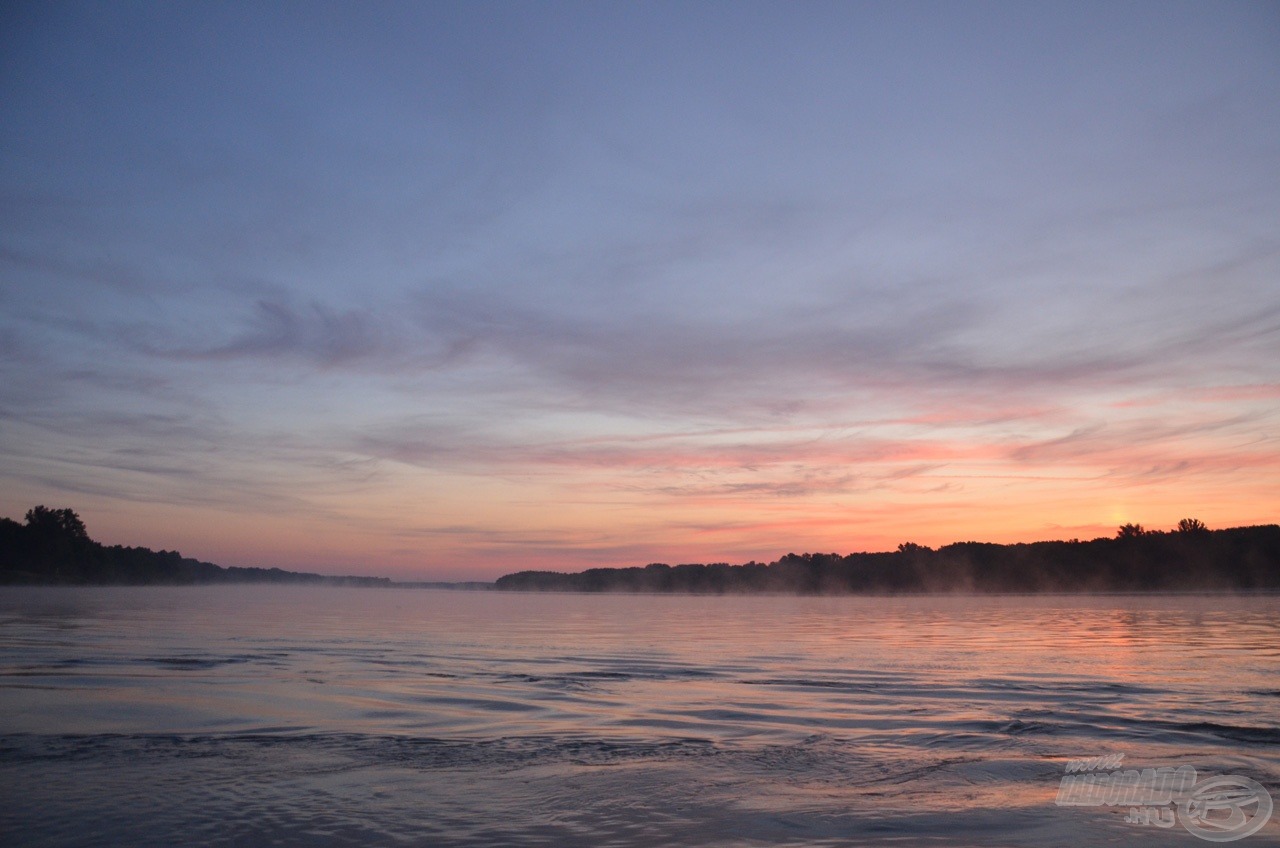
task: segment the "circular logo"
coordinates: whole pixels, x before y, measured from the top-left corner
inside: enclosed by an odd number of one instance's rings
[[[1255,780],[1240,775],[1228,775],[1210,778],[1197,783],[1187,796],[1179,801],[1179,819],[1187,831],[1204,840],[1215,842],[1226,842],[1241,839],[1258,831],[1268,822],[1273,810],[1272,798],[1264,787]]]

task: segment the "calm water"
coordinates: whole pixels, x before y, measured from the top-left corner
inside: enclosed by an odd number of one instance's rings
[[[1054,802],[1067,758],[1123,753],[1125,768],[1192,765],[1202,774],[1241,774],[1260,781],[1280,803],[1280,597],[823,598],[554,595],[286,587],[0,589],[0,842],[12,845],[517,845],[574,846],[741,845],[1209,845],[1179,827],[1168,830],[1124,822],[1127,808],[1058,807]],[[1273,821],[1239,846],[1280,845],[1280,821]]]

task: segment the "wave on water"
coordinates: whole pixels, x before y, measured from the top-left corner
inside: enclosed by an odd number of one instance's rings
[[[539,846],[594,846],[887,845],[1067,845],[1087,836],[1095,842],[1162,845],[1152,833],[1126,831],[1112,810],[1086,811],[1055,807],[1051,801],[1062,773],[1062,761],[1031,752],[910,748],[858,743],[819,733],[790,744],[738,744],[698,737],[632,740],[539,736],[468,740],[277,730],[244,734],[180,734],[12,735],[0,737],[0,779],[25,786],[20,802],[0,812],[0,830],[21,845],[114,845],[225,844],[346,845],[393,844],[473,848],[484,845]]]
[[[1245,600],[1223,609],[1186,599],[1160,600],[1139,614],[1110,600],[920,599],[589,598],[419,592],[139,591],[69,593],[66,615],[0,619],[0,844],[32,846],[310,845],[497,846],[707,846],[1052,846],[1090,844],[1166,845],[1168,832],[1126,824],[1123,810],[1058,807],[1054,802],[1066,763],[1121,754],[1126,768],[1191,765],[1205,774],[1245,774],[1280,794],[1280,690],[1271,657],[1278,634],[1275,600]],[[40,601],[18,592],[0,606]],[[1252,841],[1280,837],[1279,822]]]
[[[913,806],[907,795],[924,792],[948,770],[976,761],[970,757],[896,762],[820,734],[790,745],[733,745],[702,738],[650,740],[532,737],[469,740],[281,732],[225,735],[115,734],[43,736],[16,735],[0,738],[0,772],[7,780],[22,774],[27,788],[24,804],[0,813],[0,825],[24,844],[165,844],[178,832],[193,844],[239,839],[297,845],[397,843],[440,846],[517,845],[723,845],[762,840],[770,844],[848,844],[849,836],[873,828],[886,837],[912,832],[913,825],[889,826],[883,817]],[[868,801],[877,813],[871,823],[865,819]]]

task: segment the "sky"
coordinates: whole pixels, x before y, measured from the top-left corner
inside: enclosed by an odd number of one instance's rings
[[[33,504],[75,508],[98,541],[171,549],[217,563],[411,579],[488,579],[516,570],[775,559],[788,552],[852,552],[969,540],[1007,542],[1109,536],[1125,521],[1163,530],[1190,516],[1218,528],[1280,520],[1280,5],[1274,2],[326,3],[10,3],[0,8],[0,513],[19,520]]]

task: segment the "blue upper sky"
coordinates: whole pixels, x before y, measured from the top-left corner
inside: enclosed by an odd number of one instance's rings
[[[79,508],[95,537],[182,550],[218,562],[429,576],[493,575],[516,565],[769,558],[792,548],[872,549],[901,540],[1008,539],[1092,534],[1120,519],[1165,523],[1194,512],[1216,524],[1275,520],[1280,475],[1280,7],[1276,3],[7,3],[0,15],[0,513],[16,516],[35,503]]]

